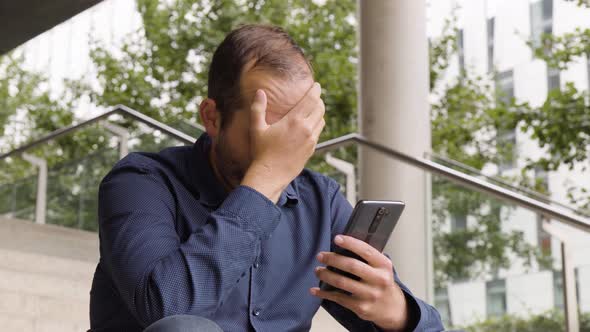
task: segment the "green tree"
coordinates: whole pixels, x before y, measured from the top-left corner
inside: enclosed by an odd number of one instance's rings
[[[35,137],[44,132],[51,131],[71,123],[74,115],[68,110],[72,105],[51,98],[49,90],[42,87],[47,85],[47,79],[42,74],[29,71],[23,68],[23,55],[11,53],[0,58],[0,135],[3,139],[1,149],[6,152],[20,142],[25,137]],[[21,122],[11,117],[16,115],[18,111],[25,113],[25,120]],[[12,125],[13,129],[18,128],[16,132],[12,132],[10,136],[5,136],[5,131],[8,125]]]
[[[240,24],[253,22],[275,24],[284,27],[302,47],[313,64],[316,77],[323,87],[323,96],[329,116],[323,138],[332,138],[349,132],[355,128],[356,87],[355,78],[357,56],[354,18],[355,0],[337,1],[331,0],[320,6],[311,1],[275,0],[240,2],[230,0],[210,2],[192,0],[164,2],[153,0],[138,0],[137,5],[143,20],[143,27],[127,39],[120,51],[116,54],[100,43],[94,43],[90,56],[98,69],[99,90],[89,90],[85,84],[77,84],[79,94],[88,93],[94,103],[103,106],[125,104],[161,121],[173,124],[183,120],[196,120],[197,103],[206,95],[207,68],[216,47],[228,32]]]
[[[430,64],[431,90],[435,100],[431,105],[432,145],[433,152],[479,170],[490,164],[497,165],[511,161],[513,146],[501,139],[501,133],[514,128],[512,122],[506,122],[503,118],[523,106],[512,100],[506,100],[500,91],[496,92],[493,84],[494,74],[485,77],[472,75],[467,67],[457,78],[448,81],[442,79],[457,48],[455,18],[447,20],[442,36],[431,40]],[[525,265],[530,267],[535,261],[546,267],[549,262],[547,255],[525,241],[521,231],[505,231],[501,229],[501,220],[509,215],[513,207],[486,194],[482,194],[453,184],[446,180],[435,176],[433,180],[433,235],[435,287],[444,287],[447,282],[492,275],[501,269],[510,267],[515,256],[520,258]],[[458,220],[463,224],[468,217],[477,221],[473,225],[468,223],[450,232],[442,230],[448,227],[449,220],[453,223]]]
[[[106,172],[116,159],[111,156],[107,134],[98,128],[91,127],[26,152],[47,159],[49,174],[47,212],[47,222],[65,225],[78,225],[82,228],[96,230],[95,216],[86,216],[82,226],[78,215],[91,213],[98,181]],[[73,123],[74,117],[72,110],[78,102],[74,95],[67,90],[61,95],[54,97],[48,87],[48,80],[43,74],[25,69],[22,55],[14,52],[0,57],[0,131],[2,135],[0,151],[5,152],[48,133]],[[19,156],[0,160],[0,214],[11,212],[16,218],[29,219],[33,218],[36,188],[36,169]],[[86,205],[88,209],[80,210],[78,204],[84,200],[89,201]],[[100,153],[100,157],[95,157],[92,164],[88,164],[88,157]]]
[[[259,22],[282,25],[302,47],[312,62],[316,77],[324,89],[323,98],[326,104],[326,127],[321,140],[356,131],[357,81],[356,0],[328,0],[319,5],[312,1],[278,0],[237,1],[225,0],[211,2],[192,0],[161,1],[151,0],[136,0],[143,22],[142,27],[127,38],[120,49],[114,51],[99,42],[93,42],[90,56],[97,69],[98,88],[94,89],[90,78],[67,82],[67,91],[73,102],[86,94],[94,104],[102,106],[125,104],[161,121],[181,128],[183,121],[195,121],[198,101],[206,94],[207,68],[214,49],[226,34],[240,23]],[[515,253],[530,262],[535,253],[523,240],[519,232],[503,233],[499,226],[500,203],[435,178],[433,193],[435,204],[434,218],[437,279],[439,285],[449,280],[469,278],[508,266],[510,253]],[[433,151],[480,169],[488,163],[498,163],[511,148],[499,148],[495,136],[483,141],[477,133],[494,133],[503,128],[504,122],[498,120],[512,104],[497,107],[488,78],[470,76],[466,73],[450,84],[443,85],[441,79],[456,48],[456,30],[451,19],[442,38],[431,41],[431,91],[439,97],[432,107]],[[96,178],[107,171],[112,162],[108,157],[76,170],[65,161],[78,160],[82,163],[87,155],[94,156],[111,147],[105,133],[95,128],[64,138],[42,152],[57,168],[70,175],[59,179],[59,197],[69,197],[60,206],[56,200],[54,218],[64,225],[75,225],[76,201],[84,201],[84,196],[93,196],[93,192],[71,189],[80,184],[82,176],[91,170]],[[50,114],[42,112],[30,123],[43,123],[38,132],[27,134],[32,138],[43,132],[72,123],[71,108],[62,107],[57,113],[69,121],[52,122]],[[478,219],[478,225],[455,233],[442,232],[442,226],[450,216],[468,214]],[[140,139],[142,147],[154,149],[158,144],[151,136],[141,136],[136,127],[130,127]],[[355,149],[340,150],[340,157],[356,161]],[[318,158],[309,163],[316,169],[328,171],[328,167]],[[81,187],[94,189],[97,184],[91,181]],[[122,120],[123,125],[132,125]]]
[[[525,318],[513,315],[506,315],[489,318],[466,327],[464,327],[465,331],[474,332],[511,331],[526,332],[548,331],[557,332],[561,332],[565,331],[565,321],[563,311],[553,310],[539,314],[535,314]],[[590,314],[585,313],[580,315],[580,332],[590,332]]]
[[[563,166],[571,170],[577,165],[586,165],[590,157],[590,134],[590,91],[579,90],[572,82],[566,82],[564,87],[549,92],[546,100],[540,108],[524,108],[512,115],[512,121],[522,124],[522,130],[531,132],[533,137],[542,148],[546,149],[547,155],[535,160],[528,160],[527,169],[539,168],[548,171],[554,171]],[[590,67],[590,29],[577,28],[573,31],[560,35],[544,34],[541,38],[541,43],[537,46],[531,42],[528,43],[532,50],[535,57],[545,61],[549,68],[564,70],[569,68],[574,62],[587,60]],[[570,203],[579,208],[581,213],[590,215],[590,195],[588,189],[575,184],[568,188]],[[578,0],[577,4],[581,7],[590,8],[590,0]],[[582,166],[585,171],[586,166]]]
[[[316,77],[324,89],[323,97],[326,104],[326,127],[321,139],[333,138],[356,130],[356,65],[358,60],[356,34],[355,1],[349,0],[341,1],[329,0],[319,5],[310,0],[304,1],[263,0],[249,2],[219,1],[212,3],[194,0],[163,2],[152,0],[138,0],[137,4],[143,20],[143,27],[129,38],[119,52],[112,52],[104,45],[95,42],[90,56],[98,69],[99,90],[89,90],[80,83],[82,93],[88,93],[95,104],[106,106],[120,103],[128,105],[164,122],[172,124],[195,118],[198,100],[206,94],[206,82],[207,68],[214,49],[229,31],[242,23],[260,22],[279,25],[285,28],[302,47],[312,62]],[[456,48],[455,20],[450,20],[443,36],[431,44],[431,89],[443,96],[433,106],[433,150],[480,169],[487,163],[496,163],[506,155],[509,147],[497,151],[499,146],[494,138],[484,141],[477,137],[477,132],[497,130],[504,123],[494,118],[495,97],[483,78],[464,75],[452,85],[439,87],[440,81]],[[442,180],[436,180],[434,190],[437,206],[435,228],[440,229],[450,214],[469,213],[481,222],[477,227],[453,234],[438,232],[435,238],[435,249],[440,252],[435,263],[441,280],[467,278],[509,266],[509,253],[515,253],[529,261],[536,252],[522,240],[522,233],[503,233],[499,226],[500,203],[489,199],[484,195],[473,195]],[[353,148],[340,151],[340,156],[353,162],[357,159]],[[314,168],[326,172],[330,170],[319,158],[314,158],[310,164]],[[493,204],[490,212],[481,212]]]

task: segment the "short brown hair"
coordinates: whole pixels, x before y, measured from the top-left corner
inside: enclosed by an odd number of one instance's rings
[[[240,78],[246,64],[253,62],[249,69],[260,68],[267,69],[283,77],[300,78],[306,77],[312,73],[312,68],[303,51],[291,37],[281,28],[276,26],[257,24],[250,24],[240,26],[228,34],[215,51],[210,66],[208,76],[208,97],[214,100],[218,109],[222,115],[222,127],[231,118],[231,114],[243,104],[240,88]]]

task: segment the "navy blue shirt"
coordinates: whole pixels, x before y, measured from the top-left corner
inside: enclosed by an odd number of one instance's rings
[[[315,258],[318,252],[332,250],[332,240],[335,235],[342,233],[352,210],[335,181],[315,172],[305,170],[283,191],[276,205],[251,187],[240,186],[227,193],[216,178],[209,163],[210,138],[205,134],[192,146],[167,148],[159,153],[133,153],[122,159],[102,181],[99,192],[99,216],[100,260],[95,273],[91,291],[90,320],[92,331],[139,331],[159,319],[173,314],[192,314],[212,319],[225,331],[308,331],[313,317],[321,305],[345,327],[354,331],[378,331],[373,323],[362,320],[351,311],[333,302],[323,301],[309,293],[309,288],[319,285],[313,269],[319,264]],[[412,331],[439,331],[443,329],[439,314],[435,309],[417,298],[395,277],[405,293],[410,307]]]

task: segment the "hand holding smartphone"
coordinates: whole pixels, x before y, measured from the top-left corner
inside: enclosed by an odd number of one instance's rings
[[[344,234],[355,238],[365,242],[382,252],[390,236],[398,221],[405,206],[404,202],[396,201],[371,201],[361,200],[356,205],[345,229]],[[336,246],[334,252],[338,254],[354,258],[362,261],[366,263],[366,261],[351,251]],[[327,266],[328,269],[353,279],[360,280],[357,276],[330,266]],[[328,291],[339,291],[348,294],[349,293],[320,281],[320,289]]]

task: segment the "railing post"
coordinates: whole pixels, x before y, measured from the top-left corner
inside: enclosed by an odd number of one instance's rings
[[[16,184],[12,186],[12,196],[11,209],[12,217],[16,217],[17,203],[17,186]]]
[[[356,180],[355,169],[354,164],[348,162],[334,157],[328,153],[325,158],[326,162],[330,165],[346,175],[346,195],[347,199],[351,205],[355,205],[357,201]]]
[[[106,121],[100,121],[100,125],[112,133],[118,136],[119,140],[119,159],[124,158],[128,153],[128,147],[129,131],[125,128],[111,123],[105,120]]]
[[[22,158],[38,168],[38,177],[36,198],[35,217],[35,223],[40,224],[46,224],[46,210],[47,188],[47,164],[46,160],[29,154],[23,153]]]
[[[568,332],[579,332],[579,326],[578,303],[576,288],[575,272],[575,268],[573,265],[571,254],[571,248],[566,234],[558,229],[552,224],[546,221],[544,221],[542,226],[545,231],[556,238],[560,241],[562,265],[562,274],[564,293],[563,291],[564,301],[565,331]]]
[[[566,332],[579,332],[579,323],[576,287],[575,274],[575,268],[572,261],[570,247],[569,245],[562,241],[561,244],[562,270],[562,274],[564,289],[564,312],[565,316]]]

